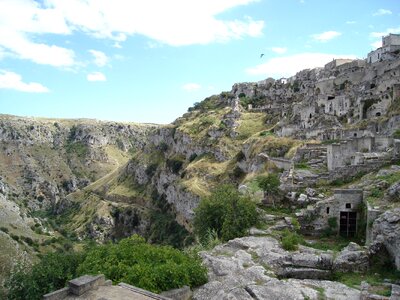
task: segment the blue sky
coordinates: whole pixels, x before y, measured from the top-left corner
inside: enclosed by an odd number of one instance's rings
[[[62,118],[93,118],[105,120],[162,123],[169,123],[186,112],[188,107],[208,96],[230,90],[234,82],[257,81],[270,77],[278,78],[291,76],[301,69],[322,66],[334,57],[365,58],[367,53],[380,45],[381,36],[391,32],[400,34],[400,6],[398,0],[281,0],[129,0],[0,0],[0,113],[17,115]]]

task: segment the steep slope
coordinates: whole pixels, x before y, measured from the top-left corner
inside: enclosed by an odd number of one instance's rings
[[[0,218],[1,240],[0,259],[3,263],[0,272],[0,277],[8,270],[12,264],[11,256],[17,260],[21,257],[33,258],[37,253],[49,250],[67,243],[47,217],[65,210],[65,199],[66,195],[86,186],[96,180],[117,169],[128,161],[132,152],[142,148],[146,142],[146,137],[150,131],[158,126],[152,125],[124,124],[112,122],[101,122],[94,120],[59,120],[24,118],[5,115],[0,115],[0,146],[2,150],[0,154]]]

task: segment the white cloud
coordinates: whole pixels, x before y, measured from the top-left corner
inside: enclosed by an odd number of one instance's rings
[[[380,38],[383,36],[385,36],[389,34],[390,33],[396,34],[400,33],[400,27],[396,27],[398,28],[389,28],[385,30],[387,31],[381,32],[371,32],[370,35],[371,37]]]
[[[160,42],[175,46],[195,44],[204,44],[217,41],[222,42],[232,39],[237,39],[246,36],[261,36],[264,21],[256,21],[246,16],[243,20],[220,20],[215,16],[230,8],[251,3],[258,0],[227,0],[215,1],[211,0],[197,1],[174,0],[166,1],[153,0],[143,1],[134,1],[118,0],[112,1],[80,0],[47,0],[53,9],[61,12],[68,24],[72,25],[75,29],[87,32],[97,37],[109,38],[122,42],[127,35],[140,34]]]
[[[90,81],[106,81],[106,77],[103,73],[99,72],[92,72],[87,75],[87,80]]]
[[[312,38],[317,41],[322,42],[326,42],[335,38],[341,35],[341,33],[336,31],[328,31],[318,34],[316,34],[312,35]]]
[[[93,55],[94,59],[94,64],[95,64],[100,67],[101,67],[105,66],[108,62],[108,58],[106,54],[103,52],[95,50],[89,50],[89,52]]]
[[[0,3],[0,46],[6,49],[12,54],[22,59],[27,59],[39,64],[44,64],[59,67],[68,67],[74,65],[74,51],[54,45],[48,45],[44,43],[35,42],[30,36],[32,34],[42,34],[46,33],[59,34],[70,34],[71,32],[64,19],[60,11],[53,9],[43,9],[37,2],[29,0],[2,0]]]
[[[182,88],[187,91],[192,91],[199,90],[201,87],[202,86],[196,83],[188,83],[184,85],[183,84]]]
[[[382,9],[378,9],[374,14],[373,12],[373,16],[391,15],[393,13],[389,10],[385,9],[380,8]]]
[[[326,63],[330,62],[334,58],[348,58],[353,59],[357,58],[353,55],[341,55],[318,53],[303,53],[290,56],[273,58],[265,63],[246,69],[246,73],[253,75],[263,75],[266,77],[272,77],[276,78],[285,77],[289,77],[295,75],[299,71],[306,69],[311,69],[317,67],[323,67]]]
[[[374,50],[378,48],[382,47],[382,42],[383,41],[379,40],[375,42],[370,45],[372,46]]]
[[[288,49],[285,47],[275,47],[271,48],[272,51],[278,54],[282,54],[286,53]]]
[[[10,89],[24,92],[37,93],[44,93],[49,92],[48,88],[38,83],[30,82],[32,83],[26,83],[22,81],[22,77],[18,74],[13,72],[2,70],[0,70],[0,89]]]
[[[355,21],[346,21],[346,24],[350,25],[358,23]]]
[[[265,21],[255,20],[247,16],[241,19],[219,19],[217,15],[231,8],[250,4],[260,0],[212,0],[194,1],[178,0],[162,1],[158,0],[136,1],[116,0],[112,1],[84,0],[47,0],[43,1],[27,0],[0,0],[0,46],[18,58],[30,60],[36,63],[49,65],[57,67],[69,67],[77,65],[74,51],[57,45],[48,43],[42,36],[46,34],[69,35],[78,31],[99,38],[107,38],[115,42],[114,47],[119,48],[128,37],[134,35],[143,35],[158,43],[176,46],[221,42],[248,37],[256,37],[261,36]]]

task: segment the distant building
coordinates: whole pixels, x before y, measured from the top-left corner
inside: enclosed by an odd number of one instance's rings
[[[368,63],[374,63],[378,61],[389,60],[393,57],[393,53],[399,50],[400,50],[400,34],[389,34],[389,35],[382,37],[382,47],[368,53],[367,60]]]

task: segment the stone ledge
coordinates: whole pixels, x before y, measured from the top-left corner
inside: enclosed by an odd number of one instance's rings
[[[105,276],[103,275],[92,276],[90,275],[84,275],[82,276],[72,280],[68,282],[69,289],[71,294],[79,296],[83,294],[87,291],[92,289],[100,285],[104,285],[105,281]]]
[[[69,293],[69,288],[67,287],[64,288],[50,293],[49,293],[43,296],[43,300],[58,300],[63,299],[67,297]]]
[[[128,289],[139,294],[141,294],[148,297],[159,300],[171,300],[171,298],[170,298],[153,293],[146,290],[141,289],[131,285],[124,283],[120,283],[117,285],[123,288]]]

